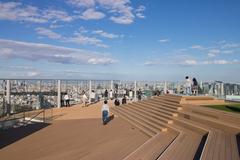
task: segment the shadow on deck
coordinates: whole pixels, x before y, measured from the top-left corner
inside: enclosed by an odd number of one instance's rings
[[[28,124],[27,126],[23,126],[18,128],[12,128],[0,131],[0,149],[1,149],[19,140],[36,132],[50,125],[51,124],[45,123],[36,123],[32,124]]]

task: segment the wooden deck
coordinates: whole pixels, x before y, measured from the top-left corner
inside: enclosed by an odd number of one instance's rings
[[[29,135],[1,149],[0,150],[0,159],[3,160],[72,160],[90,160],[103,159],[110,160],[114,159],[118,160],[122,159],[135,150],[149,139],[146,135],[141,132],[136,128],[120,118],[116,117],[106,125],[102,125],[101,116],[101,103],[84,108],[80,106],[58,109],[54,110],[55,119],[52,124]],[[4,137],[0,134],[0,139]],[[8,138],[6,134],[4,138]]]
[[[196,102],[206,101],[214,104],[217,100],[212,97],[185,97],[170,95],[165,95],[146,100],[116,107],[111,107],[110,110],[116,114],[115,119],[105,126],[101,125],[101,104],[97,104],[84,108],[80,106],[58,109],[53,109],[55,119],[52,124],[12,144],[5,147],[0,150],[0,159],[5,159],[9,160],[13,159],[35,159],[39,160],[52,159],[68,159],[72,160],[77,159],[103,159],[146,160],[199,160],[240,160],[240,115],[211,109],[196,105]],[[194,100],[194,104],[181,104],[183,98],[189,102]],[[31,153],[25,155],[22,153]]]

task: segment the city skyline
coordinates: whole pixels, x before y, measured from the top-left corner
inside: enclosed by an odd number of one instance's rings
[[[188,0],[180,1],[151,1],[143,0],[139,1],[121,0],[59,0],[47,1],[22,0],[18,1],[0,1],[0,78],[61,79],[92,79],[147,80],[162,80],[183,81],[186,75],[205,81],[210,81],[218,80],[234,82],[240,82],[239,72],[240,68],[240,23],[239,19],[240,13],[240,2],[236,0],[203,1],[195,2]]]

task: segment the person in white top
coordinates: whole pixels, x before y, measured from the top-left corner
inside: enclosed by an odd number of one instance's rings
[[[88,100],[88,99],[85,93],[84,92],[82,99],[84,108],[85,106],[86,108],[86,104]]]
[[[113,91],[111,89],[109,93],[109,97],[112,101],[113,99]]]
[[[91,103],[95,103],[95,100],[96,96],[94,91],[93,89],[90,95]]]
[[[129,99],[132,100],[133,98],[133,91],[131,89],[129,92]]]
[[[191,95],[191,87],[192,83],[189,77],[187,76],[185,77],[186,81],[185,83],[186,93],[187,95]]]
[[[104,125],[106,125],[109,120],[109,116],[108,118],[109,114],[109,107],[107,103],[107,100],[105,100],[103,105],[101,109],[102,113],[102,120]]]
[[[68,107],[70,106],[70,99],[67,93],[66,93],[64,97],[65,102],[65,106]]]

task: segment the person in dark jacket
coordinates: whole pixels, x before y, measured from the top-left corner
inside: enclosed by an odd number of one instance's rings
[[[192,82],[192,94],[196,96],[198,92],[198,83],[195,77],[194,79],[193,77]]]
[[[126,96],[124,94],[124,97],[122,99],[122,104],[126,104],[127,102]]]

